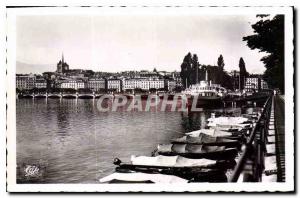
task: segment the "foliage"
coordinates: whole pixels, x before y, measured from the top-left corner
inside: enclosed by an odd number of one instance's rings
[[[222,54],[221,54],[218,59],[217,62],[218,67],[222,69],[223,70],[225,65],[224,60]]]
[[[183,88],[189,87],[191,84],[195,84],[202,80],[205,80],[206,71],[208,74],[208,80],[213,82],[214,83],[220,84],[226,88],[231,89],[232,89],[232,81],[230,76],[223,70],[225,65],[223,56],[221,54],[218,60],[218,68],[217,66],[205,65],[200,65],[198,61],[198,57],[195,53],[193,56],[190,52],[184,57],[183,62],[181,65],[181,70],[180,75],[182,80]]]
[[[192,61],[192,56],[190,52],[184,57],[183,62],[181,65],[181,70],[180,75],[182,79],[183,86],[185,87],[189,87],[192,83],[191,77],[190,76],[192,72],[192,67],[191,69]]]
[[[246,41],[249,48],[253,50],[253,49],[257,49],[261,52],[265,52],[269,55],[264,56],[261,60],[265,65],[266,69],[264,74],[264,78],[268,84],[272,88],[279,88],[284,93],[284,15],[277,15],[271,19],[266,18],[268,15],[257,15],[260,19],[259,21],[252,25],[252,27],[254,30],[254,34],[249,36],[243,37],[243,41]]]

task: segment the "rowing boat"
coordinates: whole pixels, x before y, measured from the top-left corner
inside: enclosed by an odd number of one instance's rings
[[[140,173],[136,172],[130,173],[118,173],[116,172],[99,180],[101,184],[102,183],[163,183],[167,184],[178,183],[188,183],[188,180],[176,176],[170,175],[158,174]]]
[[[160,155],[169,156],[179,155],[187,158],[194,159],[204,158],[208,159],[217,160],[221,160],[232,159],[236,157],[237,153],[238,152],[236,148],[225,148],[225,146],[207,146],[203,145],[187,144],[162,144],[158,145],[157,153]]]
[[[211,128],[209,129],[202,129],[194,131],[187,133],[185,134],[190,136],[193,137],[198,137],[201,135],[199,134],[204,134],[209,135],[213,137],[228,137],[232,136],[232,133],[219,130]]]
[[[185,136],[178,138],[173,139],[172,138],[171,143],[191,144],[195,144],[211,146],[225,146],[229,147],[231,146],[235,147],[240,146],[240,142],[236,140],[232,140],[227,138],[221,137],[214,137],[204,134],[200,134],[199,137]]]

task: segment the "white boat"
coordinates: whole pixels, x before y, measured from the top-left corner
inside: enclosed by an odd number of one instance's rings
[[[159,174],[139,173],[134,172],[132,173],[114,173],[99,180],[101,184],[102,183],[107,183],[114,182],[115,180],[116,183],[121,182],[134,183],[138,183],[143,182],[148,183],[149,181],[153,183],[163,183],[167,184],[178,183],[188,183],[188,180],[175,176],[171,175]]]
[[[227,132],[213,128],[209,128],[211,129],[202,129],[194,131],[193,131],[185,134],[193,137],[198,137],[201,135],[199,134],[204,134],[209,135],[215,137],[227,137],[232,135],[232,133]]]
[[[211,82],[205,81],[199,81],[201,82],[193,85],[192,85],[181,93],[193,96],[198,96],[202,98],[203,98],[207,97],[208,99],[211,98],[222,98],[226,96],[227,91],[225,88],[218,84],[212,84]]]
[[[214,117],[210,118],[207,120],[208,122],[207,126],[211,127],[230,128],[244,128],[251,127],[251,125],[253,124],[249,123],[250,119],[243,117],[224,117],[220,116],[222,117]]]
[[[131,156],[131,161],[132,165],[154,166],[158,166],[175,167],[203,167],[216,164],[216,160],[202,159],[191,159],[179,156],[165,156],[159,155],[155,157],[141,156],[133,156],[135,155]]]
[[[196,106],[218,106],[223,105],[222,100],[227,94],[227,90],[219,84],[212,84],[211,81],[208,81],[207,72],[206,73],[206,80],[196,84],[192,85],[181,93],[184,94],[189,98],[191,105],[193,101],[193,100],[197,100]]]

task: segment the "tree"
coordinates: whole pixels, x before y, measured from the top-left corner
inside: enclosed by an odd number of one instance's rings
[[[222,87],[225,87],[227,89],[231,89],[232,91],[233,87],[233,80],[231,76],[225,71],[222,71],[222,84],[221,82]]]
[[[240,76],[239,79],[239,88],[240,90],[244,89],[245,81],[245,79],[248,75],[248,71],[247,73],[245,63],[244,61],[242,57],[241,57],[239,61]]]
[[[247,74],[245,63],[242,57],[241,57],[239,61],[239,64],[240,74],[245,75]]]
[[[219,68],[223,70],[225,65],[224,60],[222,54],[218,57],[218,59],[217,64]]]
[[[198,58],[197,54],[194,54],[191,61],[192,67],[192,73],[191,71],[192,77],[191,75],[192,79],[193,80],[191,80],[193,84],[194,84],[198,83],[199,79],[199,65]]]
[[[192,70],[191,66],[192,64],[192,56],[190,52],[184,57],[183,62],[181,65],[181,70],[180,74],[182,81],[182,83],[184,87],[189,87],[192,83],[191,78],[190,74],[191,76]]]
[[[246,41],[249,48],[253,50],[253,49],[257,49],[261,52],[265,52],[268,54],[261,59],[264,64],[266,69],[264,74],[264,78],[267,82],[270,87],[275,88],[279,88],[284,94],[284,15],[277,15],[271,19],[267,19],[268,15],[256,15],[260,20],[251,26],[254,30],[254,34],[249,36],[243,37],[243,41]]]
[[[223,85],[224,85],[225,80],[224,67],[225,65],[224,60],[222,54],[218,57],[217,63],[218,67],[217,76],[217,83]]]

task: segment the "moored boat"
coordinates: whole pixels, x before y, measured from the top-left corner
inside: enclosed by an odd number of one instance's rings
[[[169,184],[176,183],[188,183],[188,180],[175,176],[171,175],[159,174],[139,173],[140,172],[124,173],[118,173],[118,172],[110,175],[99,180],[101,184],[102,183],[165,183]]]
[[[211,81],[208,81],[208,75],[206,70],[206,78],[204,81],[200,81],[200,83],[193,84],[182,92],[184,94],[188,97],[188,104],[191,105],[196,104],[196,107],[214,107],[223,106],[222,98],[223,100],[227,94],[227,90],[219,84],[212,84]]]
[[[195,144],[211,146],[225,146],[230,147],[230,146],[234,147],[238,147],[240,146],[240,142],[236,140],[234,140],[222,137],[214,137],[204,134],[200,134],[199,137],[185,136],[178,138],[173,139],[172,138],[171,143],[191,144]]]
[[[227,148],[224,146],[207,146],[203,145],[185,144],[161,144],[159,145],[158,146],[157,153],[160,155],[172,156],[177,155],[192,159],[196,159],[203,158],[215,160],[222,160],[233,159],[236,157],[237,153],[238,152],[236,148]]]
[[[212,128],[208,129],[202,129],[186,133],[185,135],[188,135],[192,137],[198,137],[201,135],[199,134],[204,134],[209,135],[213,137],[231,137],[232,135],[232,133],[216,129]]]

